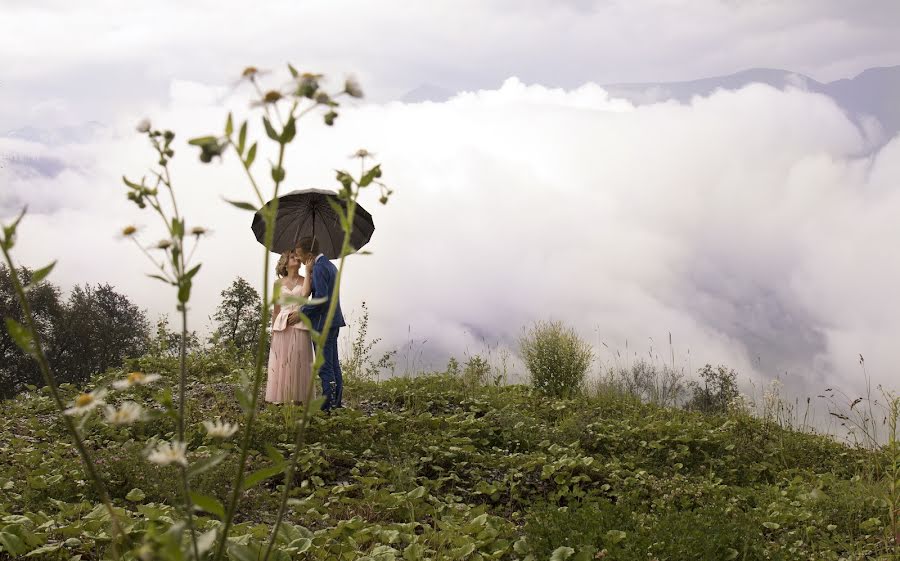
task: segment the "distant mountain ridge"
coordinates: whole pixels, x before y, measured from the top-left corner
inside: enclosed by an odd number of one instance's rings
[[[780,69],[754,68],[727,75],[678,82],[600,84],[613,98],[624,98],[637,105],[643,105],[670,100],[687,103],[695,96],[707,96],[719,89],[736,90],[753,83],[763,83],[782,90],[795,87],[826,95],[834,99],[858,125],[867,117],[876,119],[882,127],[885,141],[897,135],[900,130],[900,65],[888,67],[869,68],[854,77],[823,83],[803,74]],[[446,89],[432,84],[425,84],[409,92],[402,100],[409,103],[428,101],[445,101],[455,95]]]

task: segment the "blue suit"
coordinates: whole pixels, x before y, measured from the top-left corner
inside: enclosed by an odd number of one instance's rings
[[[316,352],[323,354],[324,361],[319,372],[325,402],[322,408],[326,411],[336,407],[341,407],[343,382],[341,368],[338,356],[338,330],[346,325],[340,306],[340,300],[338,295],[335,314],[326,339],[324,347],[317,348]],[[312,275],[312,297],[330,299],[337,279],[337,267],[321,254],[316,260]],[[306,305],[302,307],[302,312],[310,319],[314,329],[322,333],[329,306],[329,300],[324,303],[315,305]]]

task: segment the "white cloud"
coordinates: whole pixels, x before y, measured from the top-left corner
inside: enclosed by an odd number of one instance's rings
[[[892,386],[893,343],[900,334],[900,309],[892,295],[900,279],[892,254],[898,237],[900,139],[895,139],[870,158],[856,158],[868,140],[829,98],[800,90],[752,86],[736,92],[719,92],[686,105],[671,102],[634,107],[589,84],[568,92],[509,79],[500,89],[464,93],[445,103],[371,104],[344,109],[333,130],[309,118],[289,154],[287,189],[334,186],[333,169],[355,165],[346,157],[362,145],[376,153],[396,194],[385,208],[369,193],[362,202],[375,215],[374,256],[354,258],[349,264],[343,302],[349,312],[367,300],[373,318],[370,332],[396,348],[427,338],[410,352],[434,357],[475,352],[495,342],[511,344],[530,320],[563,319],[594,343],[646,357],[650,347],[668,363],[668,332],[673,334],[677,363],[695,370],[705,362],[729,364],[743,373],[765,378],[787,371],[792,390],[814,394],[830,384],[859,389],[856,360],[863,353],[874,380]],[[179,135],[174,175],[189,226],[202,225],[216,232],[197,252],[204,264],[195,288],[193,328],[202,328],[222,291],[237,274],[259,283],[260,248],[249,230],[250,216],[221,202],[221,197],[248,200],[250,192],[231,154],[220,165],[202,166],[184,142],[188,137],[222,129],[226,106],[244,115],[247,99],[237,95],[216,106],[221,90],[176,81],[165,105],[143,108],[92,143],[53,152],[69,166],[54,179],[19,178],[4,168],[20,199],[47,201],[51,184],[62,199],[62,211],[27,218],[18,257],[34,267],[58,256],[56,283],[110,282],[155,312],[172,311],[173,291],[141,275],[150,270],[135,248],[114,237],[120,226],[136,222],[147,226],[146,241],[155,241],[160,231],[150,215],[128,206],[119,175],[138,176],[153,157],[132,128],[138,118],[148,114],[158,126],[174,125]],[[256,171],[265,178],[265,154],[260,154]],[[261,135],[257,114],[252,134]]]

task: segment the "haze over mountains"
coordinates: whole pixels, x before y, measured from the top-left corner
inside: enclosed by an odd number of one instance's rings
[[[643,105],[671,100],[687,104],[696,96],[706,96],[719,89],[736,90],[753,83],[762,83],[778,89],[796,88],[827,95],[836,101],[850,116],[855,123],[866,130],[875,149],[900,132],[900,66],[867,69],[854,77],[823,83],[802,74],[782,69],[753,68],[728,75],[677,82],[605,84],[601,86],[614,98],[623,98],[636,105]],[[402,101],[409,103],[446,101],[456,94],[450,90],[434,84],[423,84],[405,94]]]

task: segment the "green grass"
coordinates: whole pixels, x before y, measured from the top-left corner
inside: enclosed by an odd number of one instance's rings
[[[611,393],[563,399],[548,398],[525,386],[475,386],[461,376],[425,375],[416,378],[347,385],[344,396],[350,408],[333,415],[313,417],[281,543],[284,559],[547,559],[551,558],[635,560],[889,559],[883,527],[887,513],[879,498],[884,489],[869,476],[883,459],[870,452],[848,448],[825,437],[789,431],[747,416],[711,416],[647,405]],[[48,397],[39,390],[0,405],[0,559],[15,558],[37,549],[37,559],[100,559],[109,542],[108,524]],[[88,425],[89,443],[116,503],[127,517],[126,530],[133,552],[170,527],[180,503],[176,470],[148,464],[143,451],[149,437],[170,438],[175,423],[162,418],[119,430],[95,420]],[[233,395],[241,365],[219,354],[191,356],[188,425],[192,461],[209,452],[200,421],[216,417],[237,422],[241,416]],[[237,541],[251,546],[263,540],[276,512],[280,475],[248,490],[238,512]],[[292,433],[284,409],[269,405],[262,410],[253,442],[250,471],[272,464],[270,446],[288,455]],[[229,459],[191,480],[194,490],[224,501],[236,462]],[[174,361],[146,358],[132,366],[174,377]],[[164,385],[127,395],[148,405]],[[214,517],[200,513],[203,529],[217,525]],[[77,389],[65,387],[69,399]],[[122,375],[111,371],[106,380]]]

